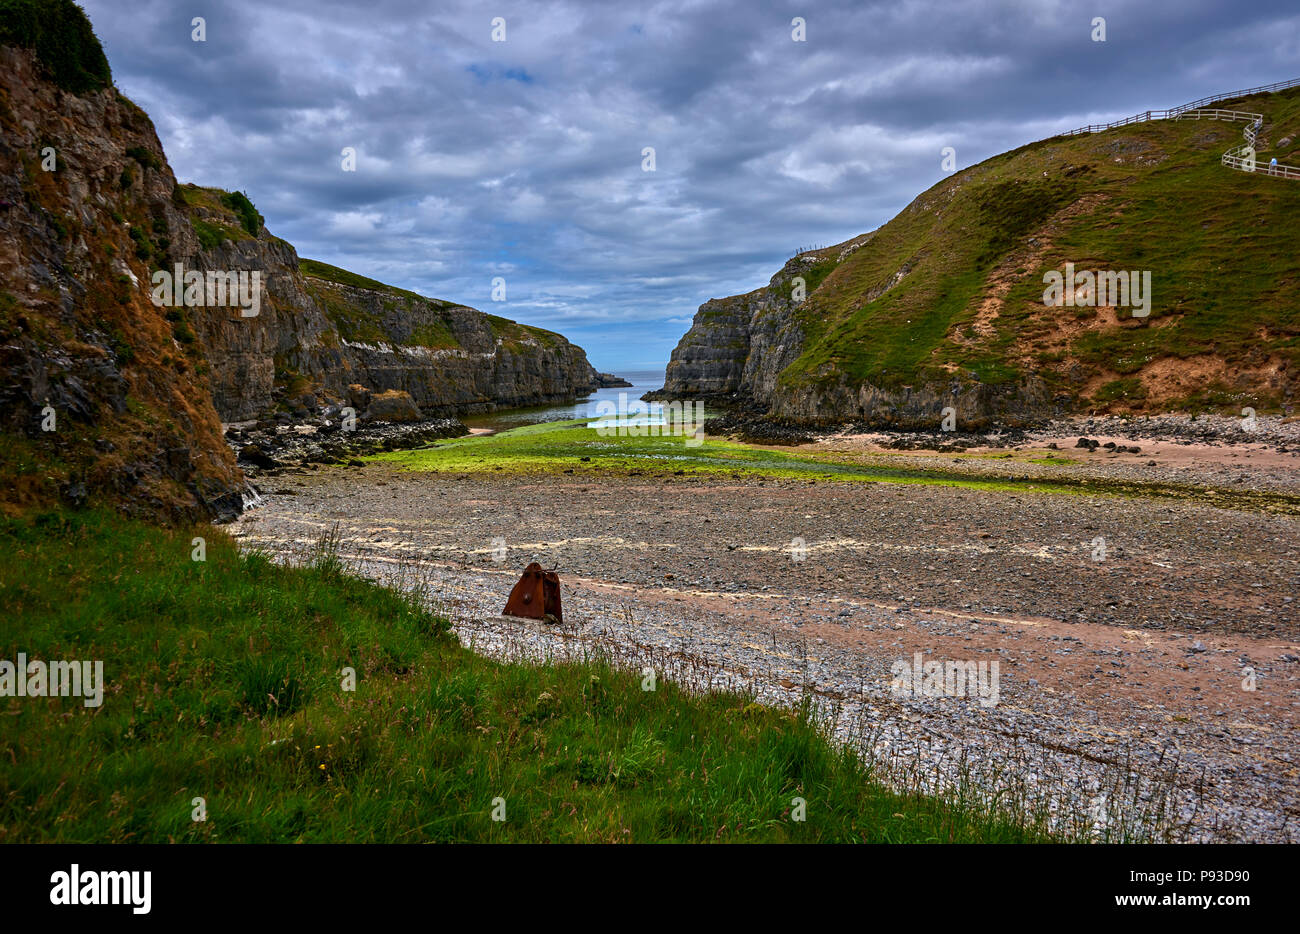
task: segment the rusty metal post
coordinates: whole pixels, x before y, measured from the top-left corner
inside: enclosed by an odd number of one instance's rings
[[[558,574],[553,571],[545,571],[540,564],[533,562],[527,566],[521,578],[512,590],[503,611],[503,615],[544,620],[549,616],[559,623],[563,621]]]

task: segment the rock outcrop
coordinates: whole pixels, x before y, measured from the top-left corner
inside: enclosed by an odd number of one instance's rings
[[[1031,378],[1008,385],[989,385],[962,379],[923,381],[901,387],[887,387],[829,372],[816,381],[783,381],[783,373],[805,353],[806,338],[798,307],[837,268],[872,239],[875,231],[832,246],[795,255],[764,287],[745,294],[705,302],[697,312],[691,326],[672,353],[663,389],[645,395],[647,400],[694,399],[733,409],[744,409],[774,423],[815,424],[855,421],[900,428],[932,428],[950,405],[964,428],[979,428],[993,423],[1022,424],[1062,414],[1061,400],[1053,399],[1040,381]],[[909,270],[905,268],[863,296],[866,303],[878,299],[903,280]]]
[[[6,511],[62,501],[76,505],[107,499],[130,513],[174,519],[232,515],[240,508],[244,483],[214,408],[203,350],[181,316],[152,304],[148,288],[151,267],[191,226],[172,196],[175,182],[148,116],[108,84],[107,75],[76,92],[55,79],[61,67],[40,60],[32,49],[0,43],[0,433],[0,477]]]
[[[252,420],[278,411],[302,412],[332,403],[346,404],[355,392],[405,392],[428,417],[458,416],[504,408],[572,401],[597,389],[598,379],[583,350],[560,335],[463,306],[398,289],[325,264],[298,258],[292,246],[261,228],[250,235],[225,203],[228,193],[186,185],[180,190],[202,228],[218,230],[219,243],[197,249],[186,257],[187,269],[260,271],[266,294],[255,318],[235,318],[225,308],[195,309],[195,330],[212,366],[214,402],[225,422]]]
[[[610,388],[631,387],[633,384],[627,380],[612,374],[602,373],[595,373],[594,384],[595,388]]]
[[[710,300],[699,307],[690,329],[673,351],[666,371],[665,388],[645,395],[649,400],[693,399],[720,404],[750,404],[766,408],[774,402],[781,372],[803,352],[804,334],[794,308],[823,271],[827,259],[820,251],[795,255],[764,287],[742,295]]]
[[[409,393],[401,390],[388,390],[371,397],[363,416],[367,420],[400,423],[418,422],[424,420],[424,415]]]
[[[127,512],[177,521],[235,515],[248,485],[224,436],[222,422],[318,417],[337,424],[344,406],[361,422],[406,422],[582,398],[604,383],[581,349],[555,333],[391,287],[324,264],[299,259],[292,245],[270,234],[247,195],[176,183],[149,117],[112,86],[108,64],[84,14],[71,0],[25,0],[27,7],[0,20],[0,433],[0,507],[9,512],[55,503],[110,503]]]

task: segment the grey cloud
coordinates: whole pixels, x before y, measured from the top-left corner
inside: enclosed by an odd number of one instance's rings
[[[1300,76],[1300,14],[1289,1],[1236,4],[1183,0],[1176,11],[1143,0],[826,3],[502,3],[498,12],[473,0],[432,5],[425,0],[204,0],[191,6],[156,0],[84,0],[122,89],[151,113],[180,179],[247,190],[273,229],[307,255],[409,288],[561,331],[583,345],[603,370],[664,359],[702,300],[756,288],[800,245],[837,242],[880,225],[940,178],[940,148],[954,146],[961,167],[1071,126],[1183,102],[1209,93]],[[490,302],[490,279],[506,270],[510,302]],[[208,42],[190,42],[190,17],[206,17]],[[1107,43],[1090,41],[1092,17],[1107,17]],[[357,173],[339,169],[344,145],[359,151]],[[494,14],[507,18],[507,42],[489,39]],[[808,42],[791,42],[790,20],[806,18]],[[657,172],[640,171],[644,146],[656,148]]]

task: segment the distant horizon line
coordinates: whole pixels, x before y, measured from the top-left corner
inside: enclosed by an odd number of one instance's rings
[[[661,372],[666,370],[667,361],[661,364],[639,364],[623,366],[611,366],[608,370],[604,370],[594,364],[599,372],[607,372],[613,375],[618,375],[617,370],[621,368],[624,372],[633,373],[642,373]]]

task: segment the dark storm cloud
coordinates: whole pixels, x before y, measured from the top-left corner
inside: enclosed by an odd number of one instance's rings
[[[248,191],[274,232],[296,244],[300,252],[392,283],[560,331],[586,347],[597,366],[610,369],[664,361],[701,301],[760,287],[797,247],[838,242],[882,224],[941,176],[940,150],[952,145],[960,167],[1061,130],[1224,91],[1300,76],[1300,13],[1292,3],[1019,2],[759,3],[432,3],[416,0],[349,3],[314,0],[84,0],[122,90],[150,111],[180,179]],[[507,279],[507,304],[489,300],[494,275]],[[207,42],[190,41],[193,16],[206,18]],[[341,171],[342,148],[357,149],[357,172]],[[1106,17],[1107,42],[1090,41],[1095,16]],[[807,42],[791,41],[791,19],[806,19]],[[506,42],[490,40],[494,16],[506,19]],[[656,149],[657,172],[642,172],[642,149]]]

